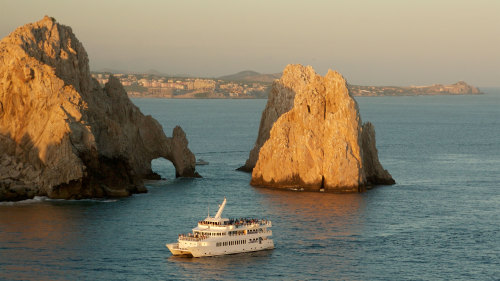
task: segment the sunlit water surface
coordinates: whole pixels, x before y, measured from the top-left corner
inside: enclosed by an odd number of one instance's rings
[[[500,183],[500,92],[491,88],[485,96],[469,96],[358,98],[362,118],[375,124],[380,160],[396,179],[397,185],[380,187],[361,194],[328,194],[272,190],[249,187],[250,175],[233,170],[244,163],[256,137],[261,113],[266,100],[181,100],[137,99],[133,100],[145,114],[150,114],[161,123],[169,136],[177,123],[186,130],[191,151],[211,164],[197,168],[203,179],[175,179],[173,166],[167,160],[154,160],[153,167],[168,180],[148,183],[149,193],[116,200],[61,201],[38,198],[18,203],[0,203],[0,280],[49,279],[53,280],[194,279],[282,279],[301,280],[310,279],[377,280],[430,279],[495,280],[500,279]],[[249,216],[267,218],[273,221],[273,234],[276,250],[211,258],[173,258],[164,243],[176,241],[177,234],[189,232],[196,222],[206,216],[208,205],[212,216],[225,195],[229,199],[224,214],[230,217]]]

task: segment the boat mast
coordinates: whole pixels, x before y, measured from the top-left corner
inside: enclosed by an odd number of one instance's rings
[[[219,205],[219,209],[214,218],[219,219],[220,219],[224,208],[226,204],[226,199],[224,196],[224,199],[221,205]]]

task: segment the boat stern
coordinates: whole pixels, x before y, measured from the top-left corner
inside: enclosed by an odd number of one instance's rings
[[[193,257],[192,252],[187,249],[179,248],[179,243],[169,243],[171,244],[166,244],[166,247],[171,251],[172,255],[176,256],[180,256]]]

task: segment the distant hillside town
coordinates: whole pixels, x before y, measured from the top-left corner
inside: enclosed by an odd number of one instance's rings
[[[113,75],[119,79],[130,97],[151,98],[218,98],[222,99],[227,98],[242,98],[246,99],[267,98],[273,81],[281,76],[281,73],[271,74],[262,74],[250,71],[243,71],[236,74],[215,78],[170,77],[157,74],[129,74],[117,73]],[[428,86],[410,86],[406,87],[394,86],[370,86],[348,85],[349,90],[353,96],[401,96],[424,95],[462,95],[481,94],[480,89],[461,81],[454,84],[448,85],[436,84]],[[96,79],[103,85],[108,81],[110,73],[100,72],[93,72],[92,76]]]
[[[267,98],[271,83],[269,82],[258,82],[230,81],[218,79],[196,78],[162,77],[162,76],[147,74],[121,74],[112,74],[119,79],[130,97],[176,98]],[[103,86],[108,80],[110,73],[93,73],[92,76],[98,80]]]

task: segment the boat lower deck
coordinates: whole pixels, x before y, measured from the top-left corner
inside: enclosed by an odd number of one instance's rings
[[[236,246],[216,247],[218,248],[210,247],[199,247],[179,248],[178,243],[166,244],[167,248],[171,251],[174,256],[193,257],[204,257],[224,255],[243,253],[274,249],[274,244],[271,239],[266,241],[268,242],[260,244],[256,243],[255,245],[248,246]]]

